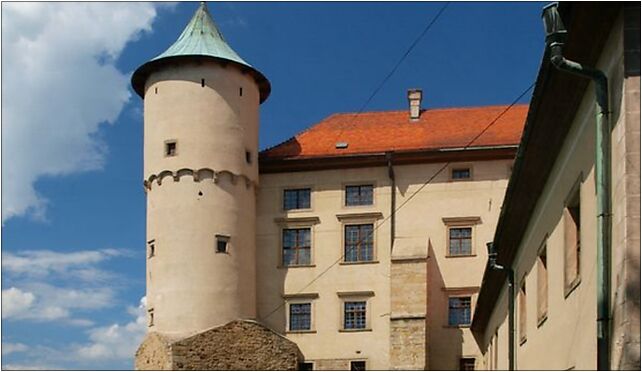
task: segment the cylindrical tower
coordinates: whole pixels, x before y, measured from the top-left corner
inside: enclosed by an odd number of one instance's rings
[[[255,293],[255,197],[258,184],[258,107],[269,95],[271,85],[263,75],[239,57],[226,43],[205,6],[203,2],[176,42],[165,52],[138,68],[132,78],[133,88],[144,100],[144,183],[147,195],[147,302],[150,331],[179,336],[194,333],[238,319],[254,318],[256,314]]]

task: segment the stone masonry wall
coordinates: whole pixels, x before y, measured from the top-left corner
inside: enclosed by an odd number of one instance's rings
[[[162,337],[152,333],[148,335],[136,354],[136,369],[173,370],[296,370],[302,356],[296,344],[291,341],[256,322],[236,320],[220,327],[213,328],[189,337],[170,342],[169,346],[161,341]],[[166,348],[170,350],[170,363],[166,363]]]
[[[425,259],[409,259],[405,260],[393,259],[391,266],[391,300],[390,333],[390,369],[415,370],[424,370],[427,366],[427,331],[426,327],[427,291],[427,264]]]

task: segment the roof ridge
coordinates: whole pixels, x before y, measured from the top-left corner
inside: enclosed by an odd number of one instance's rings
[[[465,106],[442,107],[436,108],[423,108],[421,112],[432,111],[430,112],[439,111],[444,111],[467,110],[487,108],[494,108],[507,107],[511,104],[496,104],[494,105],[487,105]],[[354,112],[339,112],[332,115],[332,116],[347,115],[377,114],[389,113],[398,112],[409,112],[406,110],[396,109],[398,110],[382,110],[376,111]],[[528,106],[530,103],[519,103],[512,106]],[[326,118],[327,120],[330,116]]]

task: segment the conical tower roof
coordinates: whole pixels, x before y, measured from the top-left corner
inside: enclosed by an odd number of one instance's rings
[[[271,90],[269,81],[257,70],[238,55],[227,43],[210,15],[205,2],[202,2],[189,23],[173,45],[156,57],[139,67],[132,76],[132,85],[135,91],[143,98],[145,83],[150,73],[164,64],[171,61],[204,58],[211,58],[226,63],[231,63],[236,65],[253,76],[259,86],[261,103],[267,98]]]

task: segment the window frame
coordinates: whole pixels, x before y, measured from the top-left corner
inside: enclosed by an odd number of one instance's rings
[[[313,226],[289,226],[281,228],[280,241],[280,259],[279,266],[284,268],[303,267],[309,267],[313,265],[313,258],[312,254],[313,250]],[[293,230],[297,231],[296,239],[298,243],[298,231],[305,230],[309,230],[309,247],[307,247],[309,259],[307,263],[287,264],[284,262],[285,256],[285,245],[284,247],[285,239],[285,230]],[[302,247],[296,246],[296,252],[297,256]]]
[[[293,294],[282,295],[286,305],[286,309],[285,316],[286,314],[285,325],[285,333],[287,334],[316,333],[316,324],[315,320],[316,306],[316,301],[319,297],[319,293],[299,293]],[[310,304],[310,329],[306,330],[294,330],[290,329],[290,310],[290,306],[294,304],[294,305],[301,304]]]
[[[476,231],[477,225],[483,224],[480,216],[466,216],[464,217],[443,217],[442,220],[446,228],[445,231],[445,258],[456,258],[475,257],[477,256],[476,241],[477,236]],[[471,243],[471,247],[470,254],[466,254],[452,255],[450,248],[450,229],[459,229],[461,228],[471,228],[471,235],[470,239]]]
[[[564,298],[566,298],[581,284],[581,272],[582,242],[581,235],[582,226],[581,190],[583,175],[581,174],[571,188],[564,202],[564,207],[561,220],[563,233],[563,268]],[[575,262],[575,272],[572,278],[569,277],[570,273],[568,269],[569,250],[572,250],[572,255]],[[572,248],[569,247],[568,237],[569,229],[575,225],[575,246]],[[577,209],[577,220],[572,216],[571,209]]]
[[[376,225],[372,222],[367,222],[365,223],[347,223],[343,224],[343,236],[342,259],[342,263],[354,264],[375,262],[375,233]],[[357,260],[347,260],[348,241],[347,236],[349,228],[354,228],[357,227],[357,232],[358,240],[355,247],[357,256]],[[360,259],[360,252],[366,251],[363,246],[368,246],[365,244],[364,238],[368,236],[366,232],[363,238],[362,236],[362,229],[367,226],[371,226],[371,231],[369,235],[370,239],[370,260]]]
[[[371,291],[365,291],[361,292],[338,292],[337,294],[340,299],[340,319],[339,332],[367,332],[372,331],[371,316],[372,299],[375,294]],[[365,302],[365,321],[364,328],[346,328],[346,304],[354,302]]]
[[[471,370],[476,370],[476,366],[477,358],[473,356],[461,356],[459,359],[459,370],[464,371],[468,370],[469,371],[472,369],[464,369],[464,366],[466,361],[470,362],[472,359],[472,363],[473,369]]]
[[[472,325],[473,307],[473,293],[462,293],[454,294],[448,294],[447,301],[447,313],[446,311],[447,319],[447,326],[451,328],[468,328]],[[462,299],[464,298],[468,298],[468,323],[463,323],[451,324],[451,299]]]
[[[459,226],[448,226],[448,240],[447,247],[448,251],[447,256],[452,257],[463,257],[474,256],[473,250],[474,242],[473,236],[474,226],[464,225]],[[470,251],[466,253],[454,254],[452,248],[451,243],[452,239],[452,231],[457,229],[461,230],[466,229],[470,229],[470,236],[467,238],[470,242]],[[458,238],[460,242],[460,252],[462,249],[461,244],[465,238]]]
[[[470,163],[463,163],[459,164],[454,164],[449,166],[448,169],[448,180],[451,182],[463,182],[470,181],[474,180],[474,169],[472,164]],[[461,170],[463,169],[468,169],[469,173],[469,177],[467,178],[454,178],[452,173],[456,170]]]
[[[215,236],[215,245],[214,249],[216,254],[229,254],[230,249],[230,242],[231,238],[227,235],[217,234]],[[219,248],[219,244],[222,242],[226,243],[225,244],[225,250],[220,252]]]
[[[537,269],[537,324],[538,328],[547,320],[549,300],[548,302],[549,292],[549,275],[547,258],[548,254],[547,243],[548,236],[546,236],[540,246],[538,252],[536,261]],[[543,256],[545,260],[541,260]],[[541,304],[543,300],[545,304]]]
[[[372,181],[363,181],[359,182],[351,182],[342,184],[342,209],[367,208],[373,208],[376,204],[376,194],[377,186],[376,182]],[[362,204],[348,205],[347,191],[348,187],[365,187],[368,186],[372,187],[372,204]]]
[[[174,139],[169,139],[164,141],[163,150],[163,154],[165,158],[176,157],[178,154],[178,140]],[[169,148],[170,144],[174,145],[173,153],[168,153]]]
[[[313,209],[313,194],[314,194],[312,186],[294,186],[292,187],[286,187],[281,190],[280,201],[281,201],[280,206],[281,211],[285,213],[312,211]],[[309,199],[310,205],[306,208],[301,208],[285,209],[285,193],[288,191],[296,191],[305,190],[309,190]],[[298,194],[297,197],[298,200]]]
[[[366,371],[368,366],[367,364],[367,360],[363,359],[357,359],[355,360],[350,360],[349,363],[349,371],[360,371],[360,369],[353,369],[353,363],[363,363],[363,370]]]

